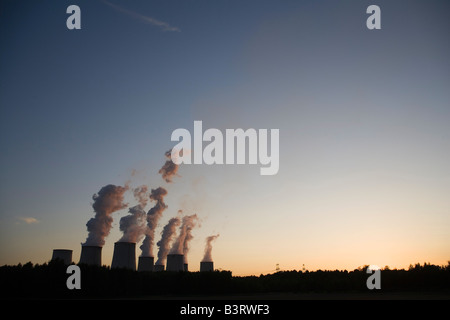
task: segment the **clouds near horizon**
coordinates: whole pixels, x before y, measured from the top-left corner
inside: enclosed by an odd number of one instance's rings
[[[19,217],[18,219],[21,221],[26,223],[27,224],[35,224],[41,222],[35,218],[31,217]]]

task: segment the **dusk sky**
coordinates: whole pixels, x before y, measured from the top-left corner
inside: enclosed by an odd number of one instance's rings
[[[198,271],[207,236],[220,233],[211,251],[215,267],[232,271],[234,276],[274,272],[277,263],[281,269],[351,269],[370,264],[406,269],[412,262],[446,264],[450,257],[450,1],[300,1],[250,0],[240,1],[121,1],[117,0],[1,1],[0,10],[0,265],[49,262],[53,249],[71,249],[76,263],[87,235],[86,222],[94,216],[92,195],[108,184],[167,188],[165,211],[157,229],[157,239],[164,225],[181,209],[186,215],[197,213],[202,225],[193,230],[188,269]],[[170,134],[179,127],[193,132],[194,120],[202,120],[204,129],[280,129],[279,172],[271,176],[260,175],[260,165],[181,165],[173,183],[166,183],[158,172],[165,160],[164,153],[175,145]],[[128,213],[128,208],[113,213],[113,227],[103,248],[103,264],[110,265],[115,241],[120,240],[119,219]],[[366,8],[373,3],[381,8],[381,30],[368,30]],[[81,30],[67,30],[67,6],[74,4],[81,8]],[[129,191],[125,197],[130,207],[138,204]]]

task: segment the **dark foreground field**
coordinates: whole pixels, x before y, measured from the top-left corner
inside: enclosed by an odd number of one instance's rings
[[[234,301],[238,300],[249,301],[253,301],[296,300],[450,300],[450,292],[382,292],[355,292],[351,293],[347,292],[321,293],[304,293],[282,292],[270,293],[235,295],[174,295],[133,297],[132,299],[139,300],[188,300],[192,301],[215,300]]]
[[[381,290],[369,290],[365,284],[370,275],[366,273],[366,266],[351,271],[343,270],[319,270],[311,272],[285,271],[265,275],[244,277],[235,277],[228,271],[202,272],[144,272],[80,265],[81,289],[68,290],[66,283],[69,276],[66,272],[67,267],[61,261],[53,261],[42,265],[34,265],[30,263],[23,265],[0,267],[0,285],[2,296],[8,299],[118,299],[173,300],[319,300],[327,299],[351,300],[396,299],[406,300],[413,299],[450,299],[450,263],[446,266],[439,266],[428,264],[411,266],[408,270],[390,270],[386,268],[381,271]]]

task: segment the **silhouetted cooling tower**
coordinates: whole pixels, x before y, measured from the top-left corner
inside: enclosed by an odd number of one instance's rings
[[[79,263],[83,263],[85,264],[92,265],[101,266],[101,257],[102,247],[96,246],[82,246],[82,249]]]
[[[65,263],[63,264],[70,265],[72,262],[72,250],[66,249],[54,249],[53,252],[51,261],[52,260],[61,260]]]
[[[167,263],[166,270],[169,271],[183,271],[184,269],[184,255],[180,254],[168,254],[167,257]]]
[[[153,270],[153,271],[158,272],[164,271],[164,265],[159,265],[155,264]]]
[[[130,269],[136,271],[136,258],[135,249],[136,243],[128,242],[115,242],[113,257],[112,261],[111,268],[123,268]]]
[[[214,267],[213,262],[207,262],[209,261],[203,262],[204,261],[200,262],[200,272],[205,272],[214,271]]]
[[[153,271],[154,267],[154,257],[146,257],[140,256],[138,262],[138,271]]]
[[[184,263],[184,268],[183,268],[185,272],[188,272],[188,264],[186,263]]]

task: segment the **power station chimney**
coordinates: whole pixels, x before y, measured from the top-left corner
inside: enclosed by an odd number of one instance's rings
[[[51,261],[52,260],[59,260],[63,261],[65,265],[70,265],[72,262],[72,250],[66,249],[54,249],[53,252]]]
[[[159,272],[164,271],[164,265],[161,265],[155,264],[153,269],[155,272]]]
[[[182,254],[168,254],[167,257],[167,263],[166,270],[169,271],[184,271],[184,255]]]
[[[112,261],[111,268],[123,268],[130,269],[134,271],[136,270],[136,256],[135,249],[136,243],[130,242],[115,242],[113,257]]]
[[[140,256],[138,262],[138,271],[154,271],[154,257],[148,257]]]
[[[82,245],[82,249],[79,263],[82,263],[90,265],[101,266],[101,257],[102,247],[98,246],[96,246]]]
[[[210,272],[214,271],[214,266],[212,261],[203,261],[201,262],[200,263],[200,272]]]

